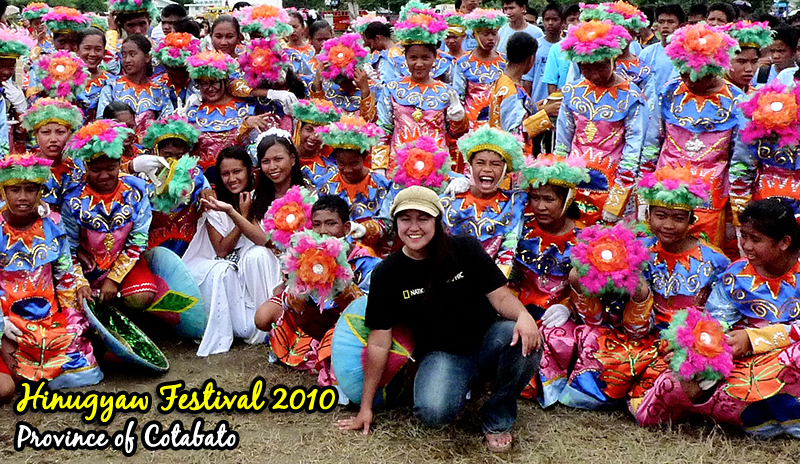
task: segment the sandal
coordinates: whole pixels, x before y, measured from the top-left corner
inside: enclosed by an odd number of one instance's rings
[[[497,453],[501,453],[508,452],[511,448],[513,444],[513,437],[510,432],[504,432],[499,434],[491,433],[486,433],[484,438],[484,442],[486,447],[490,452]],[[497,444],[501,437],[506,437],[507,435],[510,439],[508,443],[502,444]]]

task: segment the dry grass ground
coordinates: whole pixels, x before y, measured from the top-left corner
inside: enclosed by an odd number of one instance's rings
[[[222,418],[231,423],[240,436],[240,446],[232,451],[146,451],[140,446],[133,458],[125,459],[119,451],[25,451],[18,453],[13,450],[15,423],[22,419],[41,430],[59,430],[69,427],[81,429],[96,428],[82,423],[77,413],[29,413],[23,416],[16,416],[9,405],[0,408],[0,463],[92,463],[117,462],[150,463],[173,462],[206,464],[221,463],[249,464],[282,463],[517,463],[716,463],[763,463],[776,464],[800,462],[800,441],[786,438],[767,440],[753,439],[735,430],[724,429],[701,421],[653,430],[638,428],[626,412],[603,413],[578,411],[560,407],[545,411],[531,402],[522,402],[515,432],[516,445],[510,454],[499,456],[485,452],[479,440],[480,424],[476,406],[472,405],[457,426],[439,430],[425,429],[414,421],[409,408],[377,413],[375,432],[366,437],[355,433],[342,433],[334,428],[334,421],[352,414],[351,410],[339,408],[328,414],[285,414],[261,413],[205,414],[207,430]],[[199,387],[206,378],[214,378],[225,391],[246,390],[255,376],[263,376],[269,385],[314,385],[316,378],[267,363],[265,347],[237,345],[229,353],[204,359],[195,356],[193,343],[178,344],[162,342],[171,363],[171,370],[163,376],[155,377],[120,367],[105,367],[106,379],[97,389],[105,391],[134,391],[155,393],[155,386],[164,381],[181,379],[191,387]],[[154,407],[146,414],[135,415],[139,420],[139,431],[148,420],[158,420],[166,427],[177,418],[188,427],[194,417],[188,414],[161,415]],[[107,428],[112,432],[122,428],[128,415],[120,414]]]

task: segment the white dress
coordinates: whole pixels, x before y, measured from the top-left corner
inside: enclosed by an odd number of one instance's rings
[[[282,280],[280,261],[268,248],[256,245],[242,234],[235,249],[239,256],[238,263],[218,258],[209,237],[207,227],[212,227],[224,237],[236,227],[231,218],[223,212],[207,211],[198,223],[197,232],[183,257],[197,283],[204,300],[208,321],[197,355],[202,357],[228,351],[235,337],[239,337],[252,344],[266,342],[266,333],[255,328],[254,318],[257,308],[271,297],[273,290]]]

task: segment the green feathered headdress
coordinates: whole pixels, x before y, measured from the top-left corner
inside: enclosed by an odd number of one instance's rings
[[[467,28],[474,31],[487,30],[497,30],[508,23],[508,17],[501,11],[497,10],[477,8],[464,16],[464,23]]]
[[[51,10],[50,6],[45,3],[41,2],[33,2],[24,7],[21,14],[22,18],[26,20],[31,21],[37,19],[41,19],[45,15]]]
[[[363,118],[345,115],[341,120],[319,128],[317,131],[321,138],[324,144],[329,146],[334,149],[340,149],[357,150],[363,153],[368,153],[374,145],[376,145],[385,132],[372,123],[367,123]]]
[[[78,107],[63,100],[46,97],[37,100],[22,117],[22,127],[31,134],[43,126],[50,123],[56,123],[67,127],[72,131],[76,130],[83,122],[83,115],[81,111]]]
[[[400,11],[397,22],[406,21],[411,13],[412,15],[412,10],[426,10],[431,9],[430,4],[424,3],[418,0],[411,0],[403,6]]]
[[[417,44],[423,44],[436,45],[445,38],[448,27],[446,22],[442,16],[430,9],[423,9],[413,8],[408,10],[408,16],[406,20],[397,22],[394,26],[394,35],[405,46]]]
[[[586,4],[582,5],[583,10],[580,15],[580,20],[583,21],[597,20],[601,21],[606,20],[616,25],[621,26],[630,31],[636,31],[649,25],[649,21],[645,15],[636,7],[624,1],[618,1],[614,3]]]
[[[150,200],[153,210],[163,213],[168,213],[173,212],[176,208],[189,205],[194,191],[195,177],[195,169],[197,166],[197,158],[190,156],[184,156],[177,160],[171,159],[167,160],[171,168],[164,170],[164,176],[161,187],[157,189],[156,193]]]
[[[161,119],[152,121],[148,127],[142,140],[141,145],[148,149],[157,150],[157,145],[162,141],[169,139],[178,139],[184,141],[188,146],[190,150],[197,142],[199,138],[200,132],[184,118],[176,114],[174,114]]]
[[[124,142],[127,137],[134,134],[133,130],[128,128],[125,124],[109,119],[99,119],[79,129],[68,141],[65,150],[72,158],[87,161],[103,156],[117,160],[121,159],[124,149]]]
[[[559,156],[550,154],[542,154],[528,164],[527,159],[525,165],[522,169],[522,178],[521,187],[525,188],[529,185],[534,188],[547,184],[555,185],[571,189],[574,189],[578,184],[590,181],[589,169],[586,166],[585,160],[578,158],[568,160]]]
[[[42,18],[42,20],[50,31],[54,33],[76,33],[81,31],[82,29],[90,26],[90,20],[84,15],[77,10],[73,8],[61,6],[56,6],[45,14]]]
[[[5,58],[16,59],[22,56],[27,56],[32,48],[36,45],[36,41],[24,30],[15,30],[0,26],[0,58]]]
[[[738,42],[740,48],[749,48],[762,49],[770,46],[773,42],[773,32],[770,28],[768,22],[753,22],[744,20],[723,27],[723,29],[728,35]]]
[[[505,160],[508,166],[508,172],[514,171],[518,171],[524,167],[523,142],[514,135],[508,132],[487,125],[483,125],[463,136],[457,143],[459,150],[464,157],[466,163],[469,164],[473,156],[480,151],[490,151],[498,154]]]
[[[646,173],[639,183],[638,195],[649,205],[691,211],[705,204],[709,196],[709,183],[696,174],[692,173],[689,167],[683,166],[676,168],[669,166],[664,166],[653,173]]]
[[[50,168],[52,164],[51,160],[35,156],[33,153],[28,152],[21,154],[9,154],[0,160],[0,186],[7,186],[27,182],[41,184],[45,183],[51,174]]]
[[[120,15],[128,15],[146,13],[150,18],[152,22],[157,22],[160,17],[158,10],[152,0],[109,0],[109,8],[110,12]]]
[[[90,27],[96,28],[104,33],[108,31],[108,23],[107,18],[96,13],[86,13],[90,21]]]
[[[310,100],[300,100],[293,106],[292,115],[296,120],[306,123],[318,126],[322,126],[339,121],[341,117],[341,111],[327,100],[315,99]]]
[[[186,63],[189,74],[192,79],[202,79],[223,80],[228,78],[236,69],[236,62],[230,55],[213,50],[209,50],[187,58]]]
[[[592,20],[585,22],[581,22],[570,27],[566,38],[560,42],[565,59],[578,63],[594,63],[606,60],[612,60],[619,56],[631,40],[631,36],[625,28],[607,21]]]

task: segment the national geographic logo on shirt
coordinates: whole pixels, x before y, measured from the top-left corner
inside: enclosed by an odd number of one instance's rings
[[[425,293],[425,288],[416,288],[418,289],[407,290],[403,290],[403,298],[407,300],[414,296],[420,295]],[[452,283],[456,281],[460,280],[464,278],[463,271],[457,274],[452,278],[447,281],[447,283]]]

